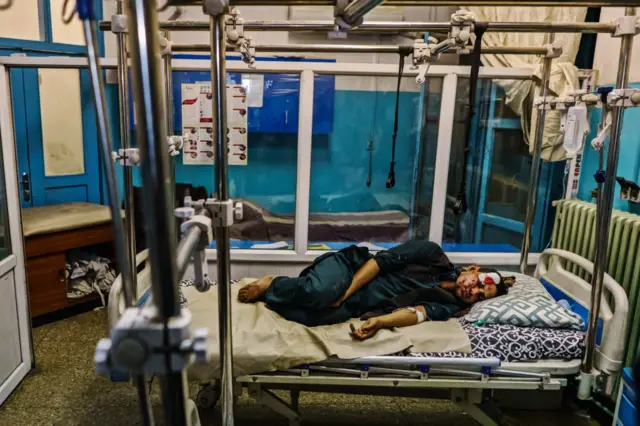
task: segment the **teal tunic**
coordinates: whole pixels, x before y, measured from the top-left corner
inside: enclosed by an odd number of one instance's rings
[[[324,325],[342,322],[376,309],[386,300],[418,289],[435,287],[444,281],[454,281],[458,273],[441,248],[434,242],[413,240],[402,244],[390,250],[379,252],[373,256],[363,247],[352,246],[335,253],[328,253],[320,257],[297,277],[278,277],[273,280],[265,297],[268,307],[288,319],[310,326]],[[375,259],[380,269],[378,276],[354,294],[339,307],[331,307],[348,289],[357,270],[371,258]],[[426,301],[423,304],[429,320],[446,320],[459,311],[460,306]]]

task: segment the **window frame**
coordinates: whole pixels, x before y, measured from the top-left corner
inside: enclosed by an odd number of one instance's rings
[[[51,15],[51,0],[38,0],[38,18],[40,30],[40,40],[27,40],[15,38],[0,37],[0,52],[9,50],[9,54],[18,52],[39,54],[70,55],[86,55],[86,48],[84,44],[71,44],[54,42],[53,37],[53,29]],[[104,31],[98,31],[99,55],[104,56],[105,47],[104,40]],[[95,4],[96,19],[100,21],[103,17],[103,3],[100,1]],[[78,19],[77,16],[73,19]]]
[[[310,177],[313,112],[314,74],[327,74],[361,76],[397,76],[397,64],[326,63],[318,62],[256,62],[252,69],[240,61],[227,61],[227,71],[247,73],[280,73],[297,74],[301,75],[300,92],[296,200],[294,247],[293,251],[269,250],[231,249],[231,260],[237,262],[307,264],[327,252],[307,249],[308,232]],[[444,160],[437,161],[434,174],[444,189],[448,186],[449,154],[451,147],[456,96],[454,92],[442,101],[436,157]],[[60,57],[0,57],[0,72],[10,79],[9,70],[13,67],[60,68],[87,68],[86,58]],[[495,265],[518,265],[520,253],[473,253],[453,252],[447,254],[454,263],[475,263]],[[483,67],[480,71],[480,79],[532,79],[533,69]],[[470,66],[433,66],[429,69],[428,76],[443,77],[450,82],[446,86],[456,90],[457,77],[469,77]],[[430,238],[440,244],[443,236],[433,232],[434,224],[442,228],[444,221],[445,197],[441,197],[441,191],[434,191],[433,210],[443,214],[433,214]],[[173,71],[205,71],[210,69],[210,60],[179,60],[173,59]],[[107,58],[102,61],[103,69],[116,69],[116,58]],[[0,108],[10,108],[12,100],[0,96]],[[215,261],[217,255],[215,249],[207,249],[208,261]],[[404,76],[417,76],[417,71],[406,65]],[[539,254],[531,253],[527,263],[535,265],[539,258]],[[447,93],[443,82],[443,93]]]

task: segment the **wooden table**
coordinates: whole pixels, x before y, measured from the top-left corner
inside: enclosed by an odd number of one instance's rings
[[[69,203],[58,205],[23,209],[23,226],[25,241],[26,264],[31,316],[35,317],[95,299],[100,296],[94,293],[78,299],[67,299],[67,281],[65,272],[66,252],[72,249],[105,244],[102,254],[112,258],[113,252],[112,243],[114,238],[109,207],[86,203]]]

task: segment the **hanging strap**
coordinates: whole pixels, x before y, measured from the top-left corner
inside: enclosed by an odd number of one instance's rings
[[[477,87],[481,62],[482,38],[488,27],[488,23],[476,22],[474,25],[474,33],[476,36],[471,57],[471,65],[468,102],[469,115],[466,122],[465,131],[465,143],[463,167],[459,190],[453,210],[456,215],[464,214],[468,209],[466,194],[466,187],[467,183],[466,178],[467,169],[470,150],[470,143],[472,123],[475,115],[475,107]]]
[[[395,156],[399,117],[399,109],[400,91],[404,68],[405,57],[412,52],[412,47],[401,46],[399,53],[399,66],[397,83],[396,98],[395,109],[394,124],[392,138],[392,147],[390,168],[386,185],[388,189],[395,187]]]

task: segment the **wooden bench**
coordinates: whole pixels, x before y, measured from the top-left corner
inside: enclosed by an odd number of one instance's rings
[[[82,298],[72,299],[67,298],[67,281],[65,272],[66,252],[72,249],[101,245],[100,254],[109,258],[113,258],[113,244],[114,236],[111,224],[111,217],[109,207],[87,203],[68,203],[58,205],[23,209],[23,229],[25,240],[26,264],[31,316],[35,317],[82,303],[94,300],[99,297],[95,292]]]

